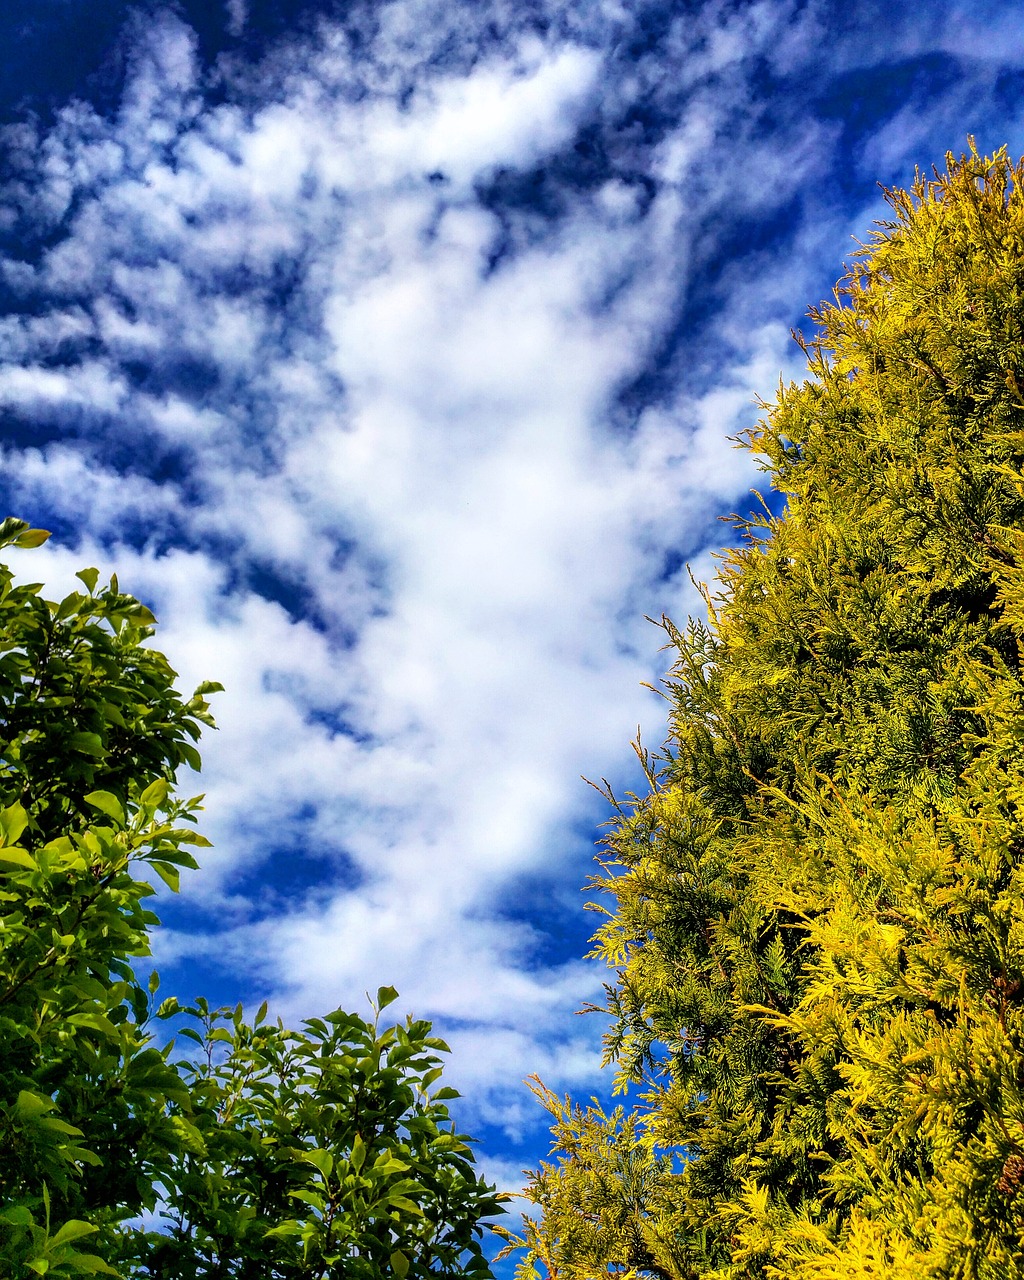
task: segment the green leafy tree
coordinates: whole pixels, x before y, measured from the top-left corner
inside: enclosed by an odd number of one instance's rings
[[[174,802],[169,785],[180,763],[198,763],[193,742],[209,716],[203,688],[187,703],[173,690],[173,674],[163,656],[145,645],[154,621],[146,607],[120,591],[115,580],[98,592],[96,570],[81,572],[82,589],[58,603],[42,600],[38,585],[16,585],[9,570],[0,566],[0,1200],[0,1262],[6,1275],[110,1272],[102,1257],[116,1223],[153,1206],[172,1136],[166,1111],[172,1101],[187,1101],[180,1076],[142,1030],[148,999],[135,978],[132,963],[148,953],[148,929],[156,920],[144,905],[153,890],[143,875],[147,868],[174,884],[179,865],[195,866],[186,846],[205,843],[188,825],[198,801]],[[47,535],[10,519],[0,526],[0,546],[35,547]]]
[[[239,1010],[212,1010],[201,1000],[183,1011],[173,999],[154,1009],[156,974],[145,987],[135,976],[157,919],[146,907],[157,878],[176,891],[180,868],[197,866],[189,849],[208,843],[193,828],[201,797],[179,801],[172,790],[180,766],[199,767],[195,742],[209,715],[210,683],[182,700],[165,657],[149,646],[153,615],[112,581],[100,590],[95,568],[79,573],[83,589],[53,603],[0,564],[0,1275],[71,1277],[98,1274],[185,1280],[237,1277],[262,1280],[489,1275],[480,1241],[483,1218],[501,1212],[500,1197],[476,1176],[466,1138],[454,1132],[445,1104],[455,1091],[435,1087],[443,1045],[421,1020],[387,1028],[340,1010],[293,1033],[259,1015],[250,1027]],[[0,525],[0,549],[37,547],[49,535],[12,518]],[[181,1059],[159,1023],[184,1019],[178,1039],[200,1044],[197,1060]],[[375,1014],[396,995],[382,987]]]
[[[784,515],[738,521],[742,545],[724,554],[705,622],[665,628],[673,650],[668,744],[657,759],[641,751],[651,791],[620,808],[596,886],[610,904],[594,945],[611,967],[607,1056],[638,1100],[630,1116],[557,1106],[554,1159],[533,1177],[521,1272],[571,1278],[611,1275],[732,1280],[853,1280],[857,1278],[1000,1280],[1024,1275],[1024,359],[1024,165],[971,152],[907,191],[888,192],[892,215],[857,255],[832,304],[814,311],[807,381],[784,387],[749,440],[786,502]]]
[[[201,1000],[181,1011],[176,1000],[165,1001],[159,1016],[170,1019],[183,1012],[190,1021],[179,1034],[199,1046],[199,1057],[180,1065],[189,1089],[189,1110],[177,1117],[183,1140],[163,1207],[165,1228],[126,1241],[153,1276],[210,1280],[229,1277],[375,1280],[384,1276],[422,1280],[432,1276],[491,1276],[480,1242],[482,1217],[502,1213],[502,1198],[476,1177],[468,1139],[454,1131],[446,1105],[457,1091],[434,1086],[441,1074],[439,1053],[448,1048],[421,1019],[380,1029],[379,1012],[398,997],[393,987],[378,990],[373,1023],[341,1010],[306,1022],[300,1033],[266,1021],[264,1004],[250,1026],[240,1008],[212,1010]]]

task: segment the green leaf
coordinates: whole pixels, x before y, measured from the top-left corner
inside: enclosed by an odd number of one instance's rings
[[[180,874],[177,868],[167,861],[148,859],[148,863],[168,887],[175,893],[179,892],[180,886]]]
[[[14,865],[33,871],[39,870],[38,862],[26,850],[16,847],[0,847],[0,861]]]
[[[86,1012],[68,1015],[67,1021],[71,1025],[98,1031],[111,1039],[118,1040],[121,1034],[118,1029],[107,1016],[98,1012]]]
[[[0,830],[3,836],[3,843],[16,843],[28,824],[28,813],[20,803],[14,803],[0,812]]]
[[[393,1272],[398,1278],[398,1280],[403,1280],[408,1272],[409,1268],[409,1260],[405,1254],[400,1250],[396,1250],[390,1254],[390,1265]]]
[[[55,615],[58,621],[66,620],[76,614],[85,602],[86,598],[79,593],[72,593],[60,602]]]
[[[104,1260],[96,1255],[73,1252],[65,1257],[63,1265],[68,1266],[73,1266],[77,1272],[89,1275],[99,1274],[103,1275],[120,1276],[121,1273],[117,1271]]]
[[[323,1212],[326,1207],[326,1200],[323,1195],[314,1191],[304,1190],[295,1190],[287,1193],[289,1197],[306,1203],[319,1212]]]
[[[18,1093],[14,1108],[15,1114],[21,1121],[33,1119],[55,1109],[56,1103],[50,1098],[26,1090],[22,1090]]]
[[[50,1252],[62,1245],[67,1244],[91,1234],[95,1234],[98,1230],[97,1226],[84,1221],[72,1219],[64,1223],[48,1243],[48,1248]]]
[[[207,1144],[200,1130],[192,1123],[180,1115],[171,1116],[171,1126],[178,1137],[183,1149],[196,1156],[206,1157],[208,1153]]]
[[[29,549],[37,547],[46,542],[51,536],[50,532],[40,529],[29,529],[19,535],[15,540],[14,545],[23,549]]]
[[[91,732],[80,731],[71,734],[67,739],[67,748],[82,754],[100,758],[105,755],[105,749],[102,740],[98,734]]]
[[[298,1158],[305,1163],[312,1165],[323,1175],[325,1179],[329,1177],[333,1170],[334,1161],[331,1153],[323,1149],[312,1149],[301,1152]]]
[[[161,778],[156,780],[147,787],[139,798],[140,805],[149,812],[154,812],[165,804],[170,786],[167,781]]]
[[[38,1128],[75,1137],[82,1137],[84,1131],[56,1117],[44,1116],[35,1121]]]
[[[14,517],[6,517],[0,524],[0,545],[9,545],[21,531],[29,529],[28,522]]]
[[[382,1011],[397,1000],[399,996],[398,990],[391,986],[381,986],[377,989],[376,998],[376,1006],[377,1011]]]
[[[110,792],[97,790],[89,793],[85,796],[86,803],[113,819],[118,825],[123,826],[126,820],[123,808],[119,800]]]
[[[76,573],[76,577],[86,586],[87,591],[91,594],[94,592],[99,573],[96,568],[84,568]]]
[[[203,697],[208,694],[220,692],[224,692],[224,686],[220,682],[214,681],[204,681],[195,690],[194,696]]]
[[[212,843],[208,838],[197,832],[186,832],[178,836],[182,843],[201,848],[208,848],[212,847]]]
[[[402,1210],[418,1217],[423,1217],[423,1210],[416,1204],[403,1195],[396,1194],[386,1196],[386,1202],[394,1208]]]

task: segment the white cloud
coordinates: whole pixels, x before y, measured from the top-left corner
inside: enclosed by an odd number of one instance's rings
[[[9,459],[26,493],[47,494],[95,533],[78,552],[51,556],[65,574],[83,557],[109,566],[158,607],[164,644],[186,685],[211,677],[228,686],[216,705],[221,730],[206,741],[207,828],[217,845],[185,892],[225,914],[227,933],[209,938],[167,934],[164,956],[227,955],[296,1015],[393,981],[407,1006],[457,1028],[454,1071],[483,1115],[518,1131],[533,1105],[508,1095],[531,1069],[563,1081],[584,1079],[596,1066],[594,1039],[565,1016],[598,988],[592,965],[537,962],[535,931],[500,914],[511,884],[559,867],[582,882],[589,849],[576,830],[594,811],[580,778],[619,770],[647,697],[638,686],[655,672],[657,636],[641,619],[679,591],[654,585],[666,547],[696,543],[710,505],[743,485],[744,463],[720,447],[718,416],[733,418],[761,369],[732,368],[692,415],[646,414],[631,432],[615,433],[605,420],[618,385],[639,373],[678,300],[686,208],[668,187],[642,220],[622,183],[579,207],[558,229],[488,269],[503,225],[475,200],[474,185],[501,165],[527,167],[567,142],[598,81],[594,52],[527,41],[458,75],[425,79],[405,106],[380,95],[354,107],[307,80],[248,118],[231,105],[195,115],[193,47],[188,34],[167,26],[144,57],[108,150],[99,152],[68,236],[46,256],[42,277],[90,313],[101,355],[49,374],[24,362],[0,375],[0,391],[14,401],[119,412],[146,437],[193,450],[199,504],[176,511],[199,550],[160,555],[119,546],[115,531],[124,512],[174,512],[175,485],[125,478],[100,462],[58,447]],[[323,865],[323,884],[255,923],[233,883],[281,853],[281,824],[305,809],[301,833]],[[209,538],[300,583],[326,624],[320,628],[237,586]],[[221,382],[201,398],[185,389],[128,389],[120,363],[146,354],[155,364],[202,360]],[[271,282],[285,265],[296,275],[297,322],[288,327]],[[172,109],[180,112],[178,141],[167,142]],[[225,284],[234,272],[250,273],[248,288]]]
[[[400,111],[393,103],[380,103],[367,124],[374,137],[378,179],[442,169],[463,185],[501,163],[524,167],[571,139],[582,100],[594,91],[600,59],[591,51],[572,47],[553,54],[537,41],[525,41],[514,60],[499,60],[476,67],[471,75],[426,84],[409,106]]]
[[[101,362],[84,362],[71,372],[35,366],[8,366],[0,370],[0,404],[31,415],[52,407],[87,407],[100,412],[112,413],[122,406],[127,390],[124,380],[110,372]]]
[[[751,254],[721,276],[720,318],[703,330],[722,355],[630,417],[616,400],[681,324],[717,219],[781,209],[826,167],[835,131],[812,121],[780,122],[778,137],[762,138],[752,122],[751,55],[799,57],[796,14],[764,3],[739,16],[706,4],[696,25],[677,24],[678,75],[693,86],[670,128],[588,192],[570,189],[558,219],[480,195],[502,169],[522,173],[571,148],[580,121],[655,91],[648,63],[611,84],[605,53],[568,39],[521,36],[431,70],[422,45],[434,34],[422,5],[382,7],[379,35],[354,59],[342,30],[324,22],[316,47],[296,45],[264,74],[262,106],[202,105],[194,36],[169,16],[141,36],[122,111],[109,123],[75,105],[41,143],[34,180],[17,199],[66,230],[35,268],[15,264],[7,274],[47,304],[8,328],[10,358],[0,369],[0,402],[41,423],[75,423],[76,439],[5,452],[7,482],[27,505],[59,512],[83,532],[81,546],[38,553],[55,583],[96,562],[157,607],[164,646],[188,687],[207,677],[226,684],[205,749],[206,827],[217,843],[185,896],[221,916],[222,932],[168,932],[159,943],[166,962],[204,956],[248,975],[294,1017],[393,981],[407,1007],[453,1028],[453,1071],[480,1115],[518,1133],[533,1113],[517,1082],[536,1069],[554,1085],[586,1080],[596,1065],[595,1029],[566,1017],[598,984],[593,965],[543,957],[543,937],[516,912],[518,887],[541,879],[578,884],[588,869],[594,803],[578,775],[625,777],[637,720],[658,740],[664,712],[639,685],[659,672],[658,634],[642,617],[684,613],[696,603],[678,555],[701,563],[722,534],[708,522],[759,476],[725,439],[755,419],[754,399],[794,365],[785,330],[789,315],[847,230],[845,214],[802,229],[789,260]],[[322,878],[284,902],[274,886],[301,840]],[[235,30],[246,23],[245,4],[230,2]],[[608,4],[593,22],[625,22]]]
[[[237,37],[241,35],[245,28],[248,17],[248,5],[246,0],[224,0],[228,18],[228,28],[231,34]]]

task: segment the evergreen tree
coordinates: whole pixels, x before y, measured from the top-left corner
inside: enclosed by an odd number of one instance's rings
[[[651,790],[618,811],[596,886],[610,904],[594,946],[617,974],[608,987],[607,1057],[640,1099],[632,1115],[577,1108],[544,1094],[556,1119],[554,1159],[533,1176],[521,1272],[571,1278],[626,1274],[708,1280],[852,1280],[856,1278],[1001,1280],[1024,1275],[1024,482],[1024,163],[980,155],[971,153],[887,196],[893,216],[872,233],[830,304],[813,311],[806,382],[783,387],[748,440],[786,500],[784,514],[739,522],[741,545],[723,556],[704,622],[664,626],[675,651],[667,748],[645,762]]]

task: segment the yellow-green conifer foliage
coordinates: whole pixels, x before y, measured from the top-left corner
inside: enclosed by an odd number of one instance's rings
[[[609,912],[594,942],[611,967],[609,1057],[640,1094],[639,1117],[607,1117],[546,1099],[558,1122],[554,1159],[534,1176],[524,1272],[571,1278],[620,1275],[727,1280],[1008,1279],[1024,1275],[1024,422],[1024,164],[972,152],[908,191],[889,192],[892,218],[872,233],[831,303],[814,312],[807,381],[783,387],[749,440],[787,501],[784,515],[742,525],[743,545],[724,555],[705,623],[667,631],[675,650],[667,749],[648,763],[651,791],[621,811],[598,883]],[[646,1161],[647,1181],[615,1172]]]

